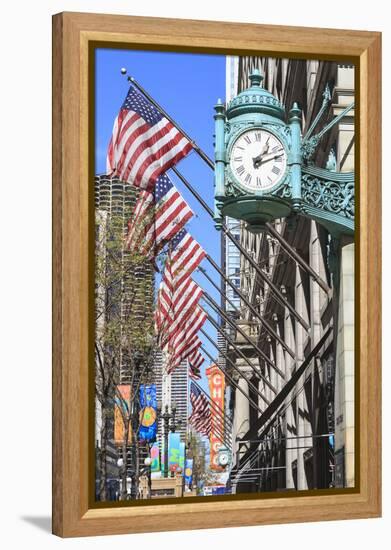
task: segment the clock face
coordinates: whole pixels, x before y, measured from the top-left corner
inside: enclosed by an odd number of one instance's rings
[[[252,191],[262,190],[266,190],[275,186],[279,183],[285,174],[287,163],[287,157],[285,149],[281,141],[271,133],[263,129],[252,129],[245,132],[235,141],[231,150],[230,161],[231,170],[241,185]]]
[[[219,464],[222,466],[226,466],[228,464],[229,458],[227,453],[225,452],[226,453],[221,453],[219,456]]]

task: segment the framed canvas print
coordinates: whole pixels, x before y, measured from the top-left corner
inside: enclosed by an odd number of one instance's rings
[[[53,532],[61,537],[371,517],[381,515],[380,436],[380,33],[71,13],[61,13],[53,17],[53,240],[54,244],[53,481]]]

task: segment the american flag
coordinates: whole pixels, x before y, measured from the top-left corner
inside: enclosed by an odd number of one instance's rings
[[[199,350],[196,350],[192,355],[188,357],[189,366],[195,369],[199,369],[205,360]]]
[[[167,372],[170,373],[191,355],[198,350],[202,343],[196,334],[194,337],[186,341],[182,348],[181,352],[174,350],[169,359],[169,363],[168,365]]]
[[[191,346],[192,352],[194,349],[193,342],[198,332],[206,321],[207,317],[206,313],[199,307],[196,307],[189,317],[185,324],[170,337],[168,346],[170,351],[171,356],[174,362],[177,362],[178,358],[182,358],[182,360],[188,356],[187,351]],[[202,343],[198,340],[199,343],[197,347]]]
[[[188,205],[182,197],[166,174],[161,174],[157,180],[153,194],[147,191],[141,191],[133,216],[128,223],[128,233],[126,239],[127,248],[139,251],[140,253],[149,257],[155,257],[168,241],[169,241],[175,236],[192,217],[193,213]]]
[[[209,437],[211,430],[211,416],[210,407],[207,398],[195,384],[191,381],[190,388],[190,400],[192,407],[192,413],[189,418],[189,422],[191,423],[195,430],[204,435]]]
[[[184,281],[177,287],[171,286],[164,275],[160,287],[157,302],[155,317],[155,321],[156,331],[162,346],[184,325],[196,307],[203,294],[202,290],[191,278]],[[170,270],[169,265],[165,271],[165,276]]]
[[[167,360],[166,369],[169,374],[188,357],[199,349],[201,343],[196,334],[206,321],[207,315],[198,305],[203,293],[202,289],[190,278],[191,273],[196,269],[206,254],[200,246],[186,230],[182,228],[172,240],[170,244],[158,297],[155,318],[155,324],[161,349],[167,352]],[[196,368],[193,376],[197,376]]]
[[[200,352],[198,348],[196,351],[192,353],[192,355],[188,357],[189,374],[190,378],[194,379],[195,380],[200,380],[201,378],[201,373],[200,368],[203,363],[205,359],[204,358]]]
[[[203,293],[202,289],[189,277],[205,256],[205,252],[186,230],[182,229],[171,241],[159,291],[155,316],[155,326],[162,346],[182,327],[199,301]]]
[[[192,146],[188,139],[144,97],[131,85],[118,115],[115,120],[107,155],[107,173],[143,189],[152,190],[159,175],[165,172],[174,165],[191,151]]]
[[[170,255],[172,276],[176,285],[178,285],[191,275],[192,272],[198,267],[202,260],[206,257],[206,253],[195,239],[183,227],[172,240],[170,243],[169,257]]]
[[[196,369],[191,366],[189,368],[189,377],[193,380],[199,381],[202,378],[200,369]]]

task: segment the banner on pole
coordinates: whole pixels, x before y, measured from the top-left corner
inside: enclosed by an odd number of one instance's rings
[[[155,443],[151,448],[150,454],[151,458],[151,471],[152,473],[161,471],[160,470],[159,451],[159,445]]]
[[[161,448],[160,456],[160,470],[163,475],[164,473],[165,455],[165,447],[164,440],[160,442],[160,450]]]
[[[130,385],[117,385],[117,391],[115,396],[114,415],[114,440],[116,444],[122,444],[124,440],[125,434],[125,422],[128,422],[129,416],[129,411],[131,395],[131,389]],[[129,424],[128,440],[128,444],[132,443],[131,442],[131,428]],[[126,419],[124,423],[124,418]]]
[[[184,472],[185,466],[185,443],[181,441],[180,444],[179,466],[180,469],[183,475]]]
[[[193,459],[186,459],[185,474],[185,483],[189,488],[191,491],[192,487],[193,467]]]
[[[218,462],[218,452],[223,443],[223,436],[225,428],[224,424],[225,390],[225,376],[216,364],[212,364],[209,368],[206,369],[206,375],[208,379],[210,393],[210,397],[213,403],[210,408],[211,414],[210,450],[210,470],[223,471],[223,469]]]
[[[139,392],[140,404],[141,409],[140,414],[140,418],[139,439],[142,441],[152,442],[156,440],[157,424],[157,409],[156,386],[155,384],[147,385],[141,384]]]
[[[176,472],[179,466],[180,458],[180,433],[171,432],[169,435],[169,439],[168,460],[169,464],[168,464],[170,472]]]

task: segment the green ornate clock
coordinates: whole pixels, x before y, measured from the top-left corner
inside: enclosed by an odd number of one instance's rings
[[[301,112],[296,102],[287,115],[284,106],[269,92],[261,86],[262,77],[257,69],[250,76],[251,86],[237,96],[226,107],[219,101],[215,108],[215,216],[216,226],[220,227],[223,216],[228,216],[245,221],[249,230],[253,232],[263,231],[266,223],[294,212],[313,218],[324,225],[335,236],[354,232],[354,173],[337,173],[326,168],[314,167],[312,158],[322,135],[341,119],[353,105],[346,109],[318,134],[313,136],[312,132],[331,99],[327,89],[322,107],[304,138],[301,133]]]
[[[218,465],[224,468],[230,463],[230,453],[228,448],[224,446],[221,446],[218,452]]]

